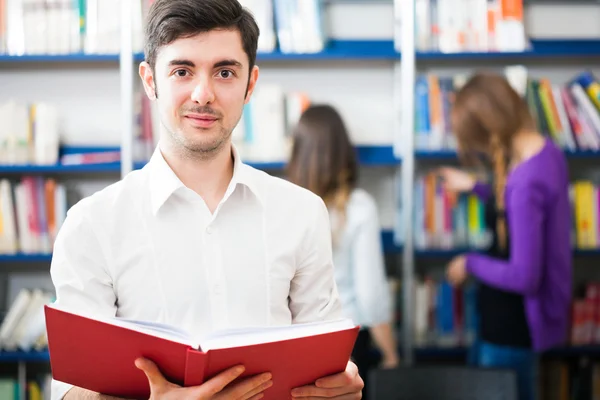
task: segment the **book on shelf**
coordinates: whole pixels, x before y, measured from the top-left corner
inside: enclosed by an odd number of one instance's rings
[[[38,102],[27,103],[11,100],[0,104],[0,118],[3,122],[0,126],[0,164],[13,165],[35,164],[40,165],[52,165],[57,163],[59,150],[59,112],[56,106],[50,103]]]
[[[470,346],[473,342],[477,332],[476,289],[471,283],[461,287],[453,287],[444,279],[438,280],[430,276],[426,276],[422,279],[415,278],[413,295],[415,308],[415,322],[413,326],[414,332],[415,345],[418,349],[422,347],[451,348]]]
[[[523,0],[415,0],[415,46],[417,51],[424,52],[458,53],[465,52],[518,52],[526,50],[529,46],[525,28],[523,9]],[[402,51],[399,41],[396,45],[398,51]]]
[[[48,374],[34,378],[36,379],[29,378],[25,383],[26,385],[24,389],[25,399],[30,400],[36,400],[51,399],[51,379]],[[21,400],[20,395],[20,383],[15,379],[7,377],[2,377],[0,380],[0,399],[5,400]]]
[[[600,81],[589,71],[582,71],[564,84],[554,83],[547,78],[525,77],[525,89],[511,78],[511,69],[507,68],[504,73],[517,92],[523,95],[532,114],[536,128],[543,134],[551,138],[560,147],[569,151],[587,150],[600,151]],[[465,75],[441,76],[434,74],[426,74],[417,76],[415,83],[415,149],[432,151],[448,149],[456,150],[456,142],[450,124],[450,114],[454,94],[469,77]],[[523,80],[520,76],[519,81]]]
[[[484,202],[476,195],[471,193],[457,194],[444,188],[441,178],[433,171],[417,175],[414,187],[414,245],[417,250],[436,249],[450,250],[460,248],[480,249],[485,248],[490,244],[491,236],[485,220]]]
[[[38,289],[24,289],[20,290],[10,307],[0,326],[0,350],[5,351],[41,351],[47,347],[47,336],[45,324],[44,310],[43,306],[54,301],[54,294]]]
[[[120,50],[120,35],[122,23],[119,12],[115,13],[121,6],[120,0],[93,0],[81,1],[59,0],[50,6],[46,6],[46,0],[0,0],[0,19],[0,52],[18,56],[25,55],[51,55],[83,53],[88,54],[118,54]],[[278,43],[282,53],[314,53],[322,51],[326,43],[322,5],[321,0],[241,0],[241,4],[252,12],[261,32],[258,45],[259,53],[269,53],[275,51]],[[153,0],[134,0],[132,6],[133,51],[138,53],[143,51],[143,32],[147,15]]]
[[[0,180],[0,254],[8,255],[17,253],[34,254],[49,254],[52,249],[56,236],[66,217],[67,209],[67,191],[65,185],[52,178],[45,178],[38,176],[23,176],[20,181],[12,182],[6,179]]]
[[[101,393],[121,397],[149,397],[149,388],[147,378],[143,372],[135,367],[135,359],[143,356],[154,361],[167,379],[172,382],[186,387],[199,385],[227,368],[240,364],[246,366],[242,377],[268,372],[272,373],[273,386],[265,392],[265,399],[277,400],[289,397],[292,388],[314,383],[316,379],[344,371],[350,358],[359,327],[354,325],[350,319],[283,326],[244,328],[215,332],[201,339],[172,326],[150,322],[79,315],[62,309],[55,305],[46,305],[45,312],[49,348],[53,377],[60,381]]]

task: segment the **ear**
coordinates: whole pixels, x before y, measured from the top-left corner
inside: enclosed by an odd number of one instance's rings
[[[248,89],[246,94],[245,103],[246,104],[248,103],[250,99],[257,82],[259,75],[259,67],[255,65],[250,73],[250,76],[248,85]]]
[[[145,60],[139,64],[139,74],[142,80],[144,87],[145,92],[150,100],[156,100],[156,91],[153,74],[149,64]]]

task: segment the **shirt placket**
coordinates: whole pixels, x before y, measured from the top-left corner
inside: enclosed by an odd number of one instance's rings
[[[215,329],[225,329],[228,325],[228,316],[227,287],[223,262],[222,253],[220,247],[222,233],[220,232],[215,220],[213,218],[206,226],[203,232],[206,265],[209,272],[209,283],[208,287],[211,306],[212,319]]]

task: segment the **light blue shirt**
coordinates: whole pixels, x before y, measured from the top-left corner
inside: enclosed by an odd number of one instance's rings
[[[390,321],[392,317],[392,304],[390,291],[386,278],[383,250],[381,239],[381,229],[376,204],[372,196],[362,189],[355,189],[351,194],[347,205],[345,225],[339,235],[334,241],[333,255],[336,281],[342,306],[342,311],[345,317],[350,318],[363,328],[371,327],[381,323]],[[335,230],[339,219],[339,213],[330,208],[330,218],[332,229]]]

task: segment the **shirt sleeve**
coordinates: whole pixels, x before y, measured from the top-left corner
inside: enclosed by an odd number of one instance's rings
[[[365,208],[362,223],[357,228],[352,245],[352,270],[357,304],[361,318],[367,326],[374,326],[391,320],[391,296],[386,277],[385,265],[381,237],[381,230],[376,206],[374,202],[369,202]]]
[[[510,257],[507,261],[475,253],[468,254],[466,258],[466,268],[469,273],[486,284],[500,289],[514,292],[524,295],[532,294],[537,291],[542,273],[543,248],[544,200],[543,191],[534,184],[523,184],[513,188],[510,193],[509,200],[508,214],[510,245]]]
[[[328,212],[326,206],[320,198],[316,198],[316,204],[310,208],[307,218],[310,227],[304,237],[304,241],[299,258],[299,263],[290,287],[290,300],[289,304],[294,324],[338,319],[342,317],[341,306],[334,275],[331,232]]]
[[[103,317],[111,317],[116,315],[116,296],[113,290],[111,277],[107,270],[106,258],[92,225],[81,206],[75,205],[69,211],[67,217],[60,229],[55,242],[50,270],[51,276],[56,292],[56,304],[61,308],[72,312]],[[74,386],[54,380],[51,384],[51,400],[61,399]]]

